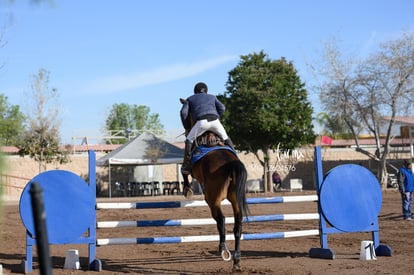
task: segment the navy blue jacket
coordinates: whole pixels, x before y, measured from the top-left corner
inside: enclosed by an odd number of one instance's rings
[[[225,111],[225,107],[223,103],[218,100],[216,96],[205,93],[197,93],[187,98],[181,109],[180,113],[182,122],[185,129],[190,128],[188,124],[189,123],[187,119],[189,114],[190,114],[195,123],[196,121],[207,118],[220,118]]]

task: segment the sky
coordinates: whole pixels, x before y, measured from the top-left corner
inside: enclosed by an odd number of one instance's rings
[[[20,105],[23,111],[28,104],[28,93],[34,76],[43,68],[50,73],[49,87],[56,88],[59,94],[61,129],[61,139],[64,144],[79,144],[81,140],[72,138],[88,136],[91,143],[97,143],[94,138],[101,137],[107,116],[113,104],[125,103],[149,106],[151,114],[159,114],[160,121],[167,133],[165,138],[173,143],[183,131],[179,115],[180,105],[178,98],[192,95],[194,85],[201,81],[208,85],[210,94],[224,94],[229,71],[236,67],[240,61],[240,56],[264,51],[271,59],[285,58],[293,63],[301,79],[306,85],[315,113],[322,111],[319,102],[317,93],[312,88],[315,78],[308,66],[317,60],[325,42],[334,37],[340,38],[343,48],[363,56],[373,52],[380,43],[394,39],[404,30],[414,30],[414,0],[213,0],[205,1],[183,0],[88,0],[51,0],[36,5],[29,1],[0,0],[0,26],[1,30],[0,63],[0,94],[7,95],[9,104]]]

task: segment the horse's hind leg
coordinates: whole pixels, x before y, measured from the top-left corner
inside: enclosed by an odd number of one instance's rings
[[[233,270],[238,271],[240,271],[241,267],[240,268],[241,254],[240,242],[242,231],[242,226],[243,216],[239,206],[236,199],[234,197],[230,196],[228,198],[231,202],[233,210],[234,218],[234,224],[233,231],[235,239],[235,249],[233,259]]]
[[[221,206],[221,202],[218,203],[210,206],[212,216],[216,222],[217,227],[219,235],[219,253],[220,253],[223,260],[228,261],[231,259],[231,253],[228,249],[226,244],[225,225],[225,217],[222,211]]]
[[[236,270],[240,270],[241,251],[240,246],[240,242],[242,231],[242,214],[239,212],[234,215],[235,219],[234,226],[233,230],[235,239],[235,250],[233,260],[233,269]]]

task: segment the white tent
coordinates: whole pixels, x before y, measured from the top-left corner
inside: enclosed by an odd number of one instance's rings
[[[150,133],[144,132],[125,144],[119,147],[115,150],[97,160],[96,164],[99,166],[108,166],[109,170],[109,196],[111,196],[111,166],[137,166],[171,164],[180,164],[182,163],[184,151],[180,148],[157,137]]]

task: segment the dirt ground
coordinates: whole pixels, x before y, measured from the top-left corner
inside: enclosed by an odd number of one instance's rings
[[[242,271],[235,274],[414,274],[414,221],[403,221],[401,214],[401,201],[398,191],[388,190],[383,192],[383,204],[379,218],[381,243],[389,245],[393,251],[393,257],[379,257],[375,260],[367,261],[359,259],[361,240],[371,240],[371,233],[350,233],[329,235],[328,242],[336,255],[336,259],[332,260],[309,258],[309,248],[320,247],[318,236],[266,240],[242,241]],[[140,274],[232,274],[232,262],[224,262],[217,252],[218,242],[200,242],[198,243],[127,245],[99,246],[96,250],[96,257],[101,260],[103,269],[99,274],[119,274],[123,273]],[[0,263],[3,268],[3,274],[22,273],[21,263],[25,256],[25,229],[20,219],[17,201],[3,202],[0,236]],[[203,206],[194,208],[131,210],[97,210],[97,221],[200,218],[210,217],[209,210]],[[98,229],[97,238],[131,237],[136,238],[156,236],[193,236],[216,234],[215,225],[201,226],[161,227],[134,227],[115,229]],[[54,274],[90,274],[99,272],[87,270],[88,262],[87,245],[73,244],[71,245],[51,245],[50,250]],[[262,223],[245,223],[243,229],[244,233],[250,233],[314,229],[318,228],[318,221],[274,221]],[[317,213],[316,203],[307,202],[305,203],[293,203],[258,205],[250,205],[251,215],[290,213]],[[63,269],[67,249],[78,249],[80,256],[81,270],[67,270]],[[127,201],[150,201],[185,200],[182,196],[166,196],[125,198],[112,198],[110,202]],[[275,196],[316,194],[311,192],[282,192],[270,194],[249,194],[249,196]],[[36,249],[34,249],[33,274],[40,274]],[[231,217],[230,207],[225,206],[226,217]],[[230,223],[227,227],[228,235],[233,231]],[[233,250],[234,241],[228,241],[229,248]],[[98,199],[98,201],[107,201],[110,199]],[[193,199],[203,199],[200,195]]]

